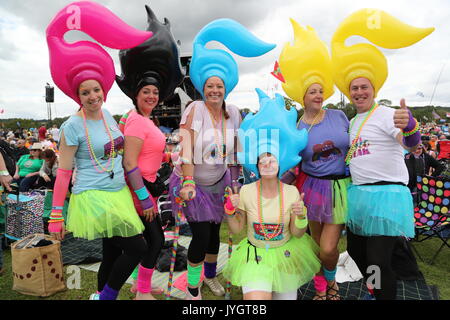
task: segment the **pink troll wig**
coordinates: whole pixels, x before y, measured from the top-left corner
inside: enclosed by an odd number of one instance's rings
[[[95,80],[99,82],[104,92],[104,101],[115,80],[115,72],[113,60],[107,52],[97,44],[89,41],[80,41],[73,43],[67,43],[64,39],[64,35],[67,31],[74,30],[83,31],[101,44],[114,49],[126,49],[134,47],[144,42],[152,36],[152,32],[135,29],[127,24],[109,10],[96,2],[81,1],[71,3],[58,12],[47,28],[46,32],[49,55],[51,75],[55,84],[68,96],[81,105],[78,93],[79,86],[85,80]]]

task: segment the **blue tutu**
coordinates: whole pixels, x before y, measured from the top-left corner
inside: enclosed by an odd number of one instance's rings
[[[415,236],[414,227],[414,213],[412,197],[408,188],[402,185],[355,185],[351,184],[348,189],[348,211],[347,226],[353,233],[363,236],[402,236],[411,238]]]

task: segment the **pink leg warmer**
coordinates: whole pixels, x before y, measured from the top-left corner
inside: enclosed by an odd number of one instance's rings
[[[317,276],[317,274],[314,278],[314,283],[315,289],[319,292],[326,292],[327,284],[327,282],[324,276],[323,275]]]
[[[148,269],[141,266],[143,265],[139,265],[138,277],[137,282],[137,291],[141,293],[150,293],[151,291],[151,282],[152,276],[154,269]]]

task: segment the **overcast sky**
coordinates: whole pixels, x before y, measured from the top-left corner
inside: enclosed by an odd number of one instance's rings
[[[293,33],[289,18],[293,18],[302,25],[311,25],[329,46],[332,35],[341,21],[351,13],[362,8],[375,8],[384,10],[406,23],[419,27],[436,27],[435,31],[423,40],[410,47],[394,50],[382,50],[388,59],[389,75],[377,99],[390,99],[396,106],[403,96],[411,107],[428,105],[435,89],[432,101],[434,105],[450,106],[450,66],[447,62],[450,55],[450,24],[449,20],[450,4],[449,0],[384,0],[370,1],[338,0],[222,0],[218,1],[202,0],[128,0],[98,0],[131,26],[141,29],[147,28],[144,4],[149,5],[161,21],[166,16],[170,21],[175,39],[181,40],[181,53],[190,53],[193,39],[199,30],[210,21],[220,18],[231,18],[241,23],[262,40],[277,44],[276,48],[264,56],[253,58],[244,58],[234,55],[239,66],[240,78],[239,83],[227,99],[228,103],[256,110],[259,106],[254,88],[259,87],[272,95],[276,92],[283,93],[278,81],[270,73],[285,43],[293,40]],[[53,84],[50,74],[45,29],[57,12],[72,1],[56,0],[0,0],[0,109],[6,110],[0,117],[5,118],[15,117],[41,119],[47,119],[47,106],[45,102],[45,82]],[[104,106],[114,114],[120,114],[131,108],[131,103],[115,83]],[[74,113],[79,107],[55,86],[55,102],[52,107],[52,116],[63,117]],[[116,75],[121,73],[117,50],[107,50],[115,61]],[[74,31],[65,38],[72,40],[86,39],[82,34]],[[325,102],[338,103],[341,95],[335,87],[335,95]],[[440,81],[434,89],[441,71]],[[351,42],[362,41],[355,37]],[[422,92],[425,97],[419,96],[417,92]]]

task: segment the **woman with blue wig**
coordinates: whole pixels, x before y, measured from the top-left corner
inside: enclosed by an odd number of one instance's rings
[[[235,160],[235,148],[236,134],[241,122],[240,112],[236,106],[225,103],[225,99],[238,82],[238,69],[235,61],[230,54],[222,50],[204,48],[207,43],[214,40],[222,43],[235,53],[247,57],[259,56],[273,49],[274,45],[262,42],[241,25],[231,19],[219,19],[210,23],[199,32],[193,42],[193,55],[190,67],[190,77],[196,89],[202,96],[204,100],[192,102],[181,117],[180,132],[182,150],[180,156],[181,163],[175,168],[170,180],[171,200],[173,204],[173,212],[179,211],[174,197],[180,196],[187,204],[182,209],[192,231],[193,237],[188,250],[188,266],[186,299],[201,300],[200,286],[203,266],[204,270],[205,282],[215,295],[220,296],[225,295],[225,290],[216,278],[217,259],[220,243],[219,230],[224,215],[223,200],[226,186],[238,187],[239,168]]]
[[[297,130],[296,125],[297,113],[295,109],[286,110],[284,100],[279,94],[275,99],[271,99],[258,89],[261,107],[256,115],[249,115],[244,119],[239,132],[239,141],[244,151],[238,153],[238,161],[261,178],[257,181],[243,186],[239,194],[233,194],[227,198],[224,208],[230,229],[234,233],[240,233],[246,225],[247,238],[243,239],[233,253],[224,270],[224,275],[234,285],[242,287],[244,300],[297,300],[297,289],[311,280],[320,269],[320,261],[317,256],[318,247],[309,235],[304,233],[309,223],[303,201],[304,194],[300,195],[296,187],[283,183],[280,179],[285,172],[300,162],[299,152],[307,146],[308,134],[306,130]]]

